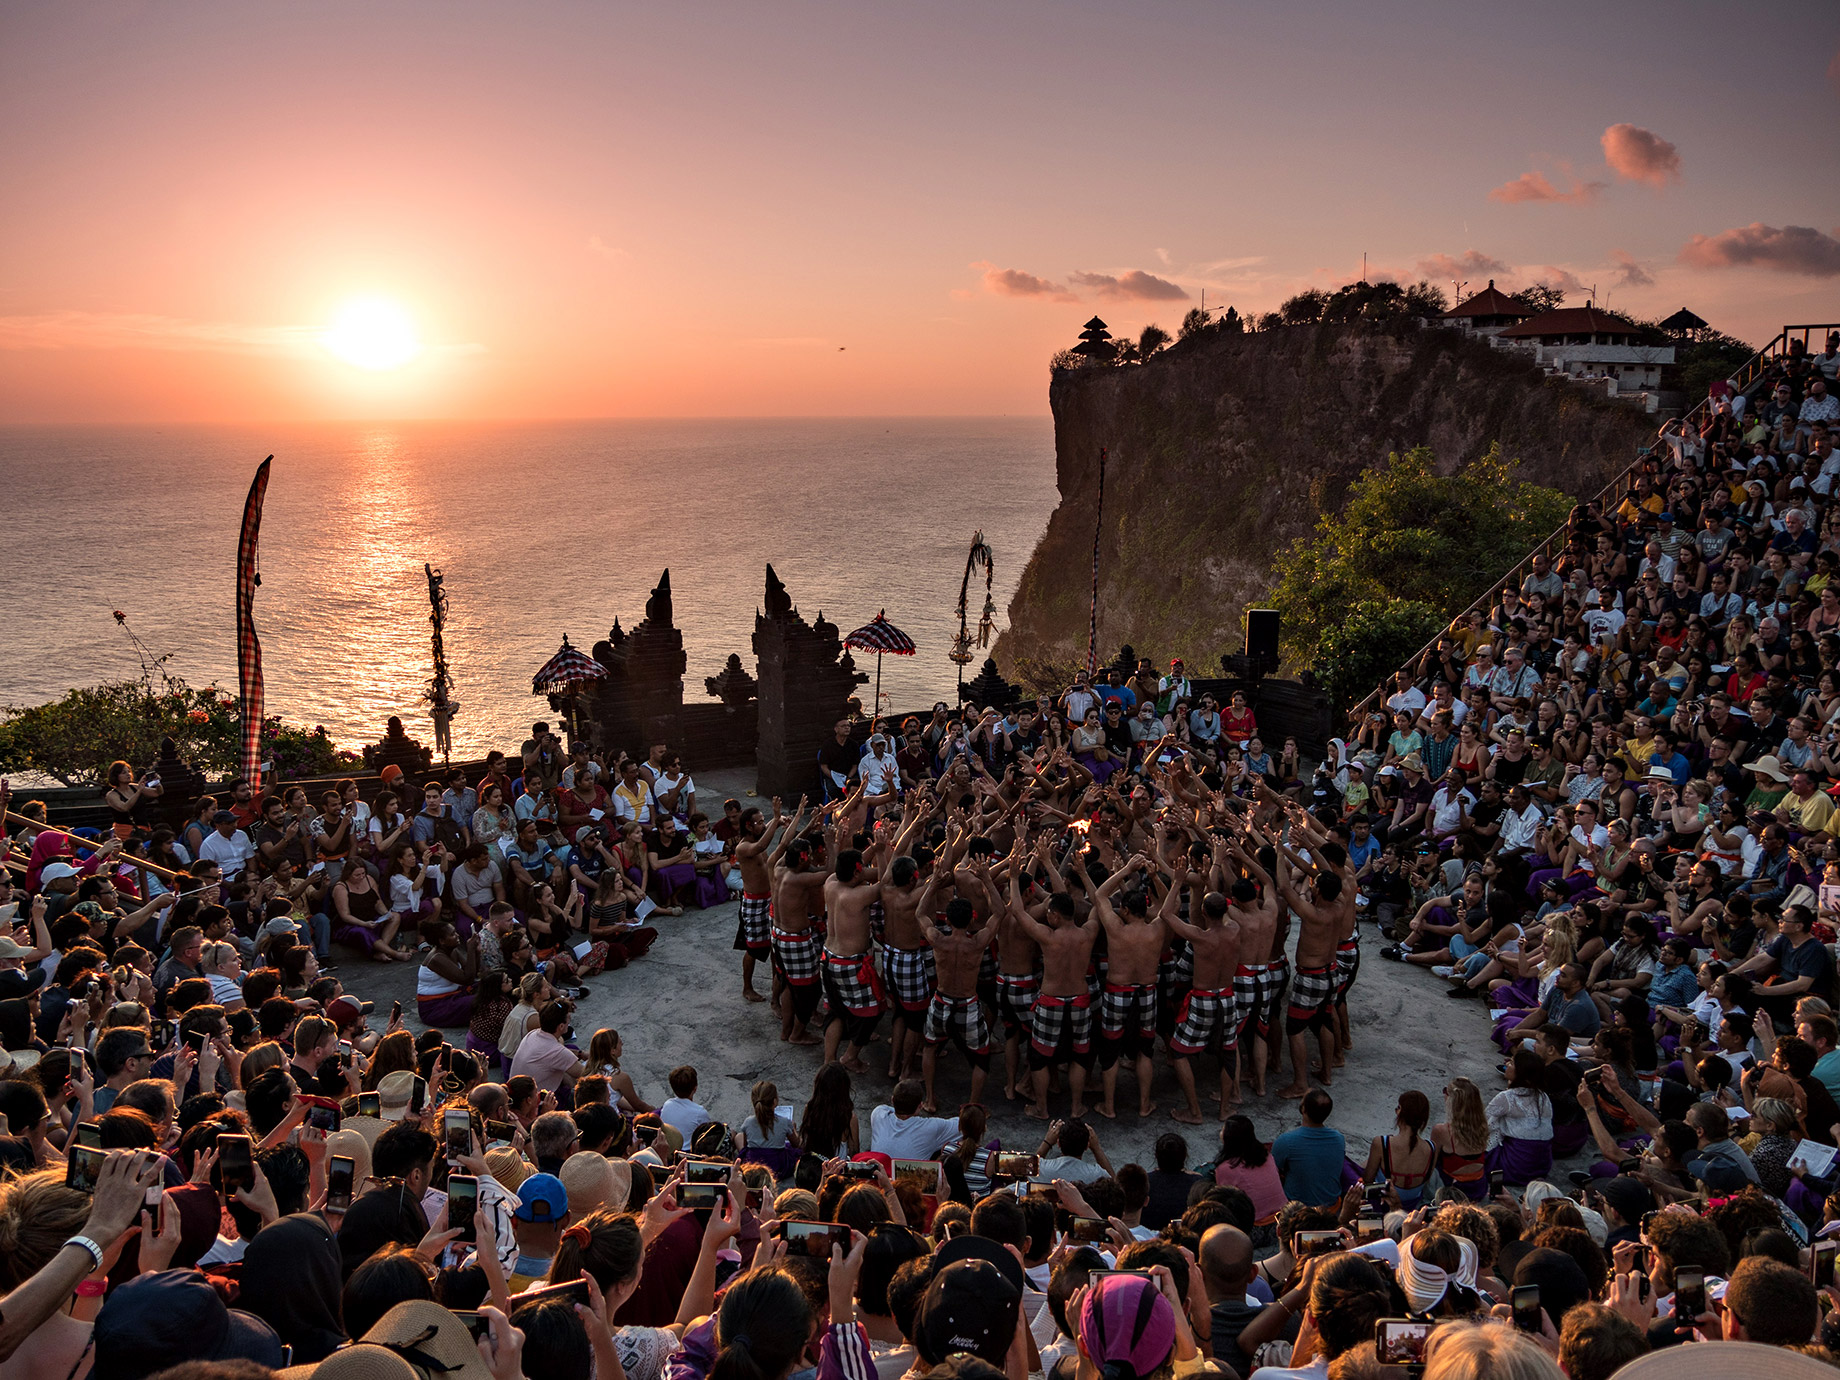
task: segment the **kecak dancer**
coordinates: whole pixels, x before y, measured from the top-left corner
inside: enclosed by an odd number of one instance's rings
[[[752,985],[758,959],[771,957],[770,924],[773,882],[767,854],[784,820],[781,798],[773,797],[773,818],[767,822],[758,807],[745,810],[739,821],[740,838],[735,847],[735,857],[742,879],[737,936],[734,947],[745,954],[742,969],[743,997],[751,1003],[767,1000]],[[776,968],[772,979],[773,1001],[778,1004],[781,984]]]

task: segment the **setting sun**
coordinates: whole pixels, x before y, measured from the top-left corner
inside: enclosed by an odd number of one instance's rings
[[[342,360],[361,368],[378,371],[396,369],[414,360],[423,350],[412,320],[400,305],[385,299],[364,299],[351,302],[342,307],[321,341],[327,349]]]

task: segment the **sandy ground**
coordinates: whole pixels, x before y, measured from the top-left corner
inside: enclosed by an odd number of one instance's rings
[[[654,919],[661,937],[648,955],[623,970],[591,979],[574,1023],[583,1047],[597,1028],[613,1025],[625,1040],[623,1064],[642,1096],[655,1104],[670,1096],[665,1077],[676,1064],[691,1063],[700,1074],[699,1099],[717,1118],[736,1125],[748,1114],[748,1090],[761,1077],[776,1081],[783,1102],[802,1107],[822,1049],[781,1043],[777,1018],[766,1004],[745,1004],[740,995],[740,956],[732,947],[738,918],[734,902],[710,910]],[[1414,1087],[1430,1097],[1434,1123],[1443,1117],[1441,1090],[1449,1076],[1468,1075],[1490,1098],[1503,1084],[1483,1002],[1446,1000],[1441,983],[1422,970],[1380,960],[1377,929],[1362,925],[1363,961],[1351,1004],[1355,1047],[1330,1088],[1336,1107],[1330,1124],[1348,1137],[1352,1158],[1363,1160],[1370,1136],[1391,1130],[1398,1093]],[[1114,1165],[1133,1160],[1150,1167],[1153,1141],[1170,1130],[1187,1137],[1191,1163],[1212,1157],[1218,1129],[1206,1089],[1217,1084],[1210,1061],[1201,1064],[1204,1125],[1184,1127],[1168,1115],[1181,1096],[1161,1051],[1156,1064],[1153,1117],[1138,1119],[1135,1074],[1120,1070],[1117,1121],[1089,1118]],[[413,970],[405,965],[371,965],[340,949],[338,975],[348,990],[379,1005],[373,1028],[380,1028],[392,999],[404,998],[406,1013],[413,1013]],[[1000,1094],[1001,1046],[993,1053],[991,1127],[1007,1146],[1033,1149],[1043,1128]],[[855,1101],[866,1142],[870,1110],[888,1098],[887,1044],[878,1041],[866,1057],[873,1071],[855,1080]],[[699,806],[714,814],[725,796],[747,797],[753,773],[740,770],[698,774]],[[1242,1106],[1266,1140],[1297,1124],[1295,1104],[1267,1095]],[[941,1056],[938,1097],[950,1115],[968,1094],[969,1070],[955,1050]],[[1050,1101],[1056,1115],[1066,1115],[1065,1091]],[[762,963],[755,984],[766,992],[771,978]]]

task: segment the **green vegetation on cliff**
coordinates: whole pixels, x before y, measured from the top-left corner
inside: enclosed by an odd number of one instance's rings
[[[1315,530],[1276,555],[1270,602],[1282,616],[1284,654],[1293,665],[1315,667],[1329,689],[1347,703],[1359,697],[1428,641],[1449,618],[1479,597],[1520,555],[1564,523],[1573,501],[1564,493],[1519,479],[1517,461],[1503,459],[1498,444],[1452,474],[1438,474],[1431,450],[1419,446],[1361,474],[1350,486],[1343,510],[1321,515]]]

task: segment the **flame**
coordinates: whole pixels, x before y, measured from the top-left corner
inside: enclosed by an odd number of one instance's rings
[[[1078,819],[1068,823],[1067,827],[1070,831],[1084,835],[1090,831],[1092,823],[1091,819]]]

